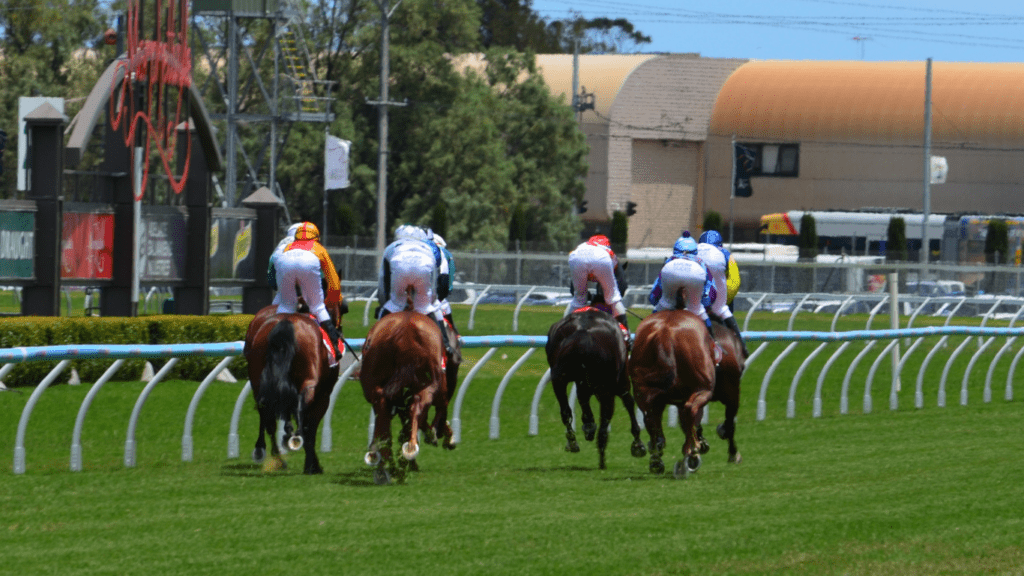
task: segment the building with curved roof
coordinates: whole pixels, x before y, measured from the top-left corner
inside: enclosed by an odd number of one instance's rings
[[[736,240],[756,240],[761,215],[791,210],[859,209],[872,207],[920,210],[923,205],[926,62],[796,61],[756,61],[704,58],[694,54],[579,56],[579,85],[594,96],[595,109],[581,112],[581,124],[591,148],[586,197],[589,209],[581,215],[590,231],[607,229],[612,214],[635,202],[636,214],[630,218],[629,246],[633,248],[670,245],[683,229],[698,230],[706,211],[713,210],[735,224]],[[946,157],[949,169],[947,182],[930,186],[931,212],[1021,212],[1017,191],[1024,183],[1024,63],[933,63],[932,67],[931,90],[932,110],[931,155]],[[554,94],[570,94],[572,83],[572,55],[538,55],[537,65]],[[751,197],[730,198],[734,141],[746,146],[755,156]]]

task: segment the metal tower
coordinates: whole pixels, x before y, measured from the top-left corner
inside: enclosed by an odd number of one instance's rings
[[[267,186],[283,201],[283,195],[276,179],[276,163],[292,128],[296,122],[330,123],[335,118],[331,108],[331,91],[335,83],[318,79],[302,38],[302,17],[287,0],[193,0],[192,23],[192,41],[196,62],[193,68],[196,85],[209,109],[211,119],[225,130],[219,143],[225,160],[225,181],[220,191],[224,207],[234,207],[247,195],[262,186]]]

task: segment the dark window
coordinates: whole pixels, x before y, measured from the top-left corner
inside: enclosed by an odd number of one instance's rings
[[[759,176],[798,177],[799,164],[799,144],[745,144],[750,148],[754,150],[756,155],[756,161],[752,175]]]

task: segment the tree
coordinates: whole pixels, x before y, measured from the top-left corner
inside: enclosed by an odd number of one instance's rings
[[[906,224],[904,219],[900,217],[892,217],[889,222],[887,232],[886,261],[906,261],[908,257],[906,234]]]
[[[988,223],[984,249],[987,262],[1001,264],[1006,263],[1008,259],[1009,247],[1008,226],[1005,220],[999,219],[991,219]]]
[[[717,211],[707,211],[705,214],[702,226],[702,230],[705,231],[713,230],[721,233],[722,221],[722,217]]]
[[[104,50],[102,35],[107,26],[96,0],[52,3],[41,0],[20,0],[0,3],[0,79],[0,128],[8,134],[8,150],[17,150],[16,139],[23,137],[18,131],[18,97],[39,95],[66,98],[65,114],[70,118],[76,113],[105,64],[104,59],[113,56],[111,47]],[[8,197],[15,188],[16,170],[8,168],[0,178],[0,197]],[[16,161],[9,161],[7,167],[13,167]]]
[[[503,47],[522,52],[530,51],[541,54],[560,53],[573,53],[578,39],[581,53],[624,53],[635,52],[638,47],[651,42],[651,38],[638,31],[630,21],[623,18],[613,19],[600,17],[591,19],[584,18],[581,14],[573,12],[566,18],[547,21],[531,9],[532,0],[476,0],[481,10],[480,31],[481,44],[485,49]]]
[[[804,213],[801,219],[800,230],[798,239],[799,257],[802,260],[813,260],[818,255],[818,237],[816,231],[816,223],[814,217],[808,213]]]

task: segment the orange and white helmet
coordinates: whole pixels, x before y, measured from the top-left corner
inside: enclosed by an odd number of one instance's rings
[[[312,240],[319,240],[319,230],[312,222],[302,222],[295,231],[295,241]]]

